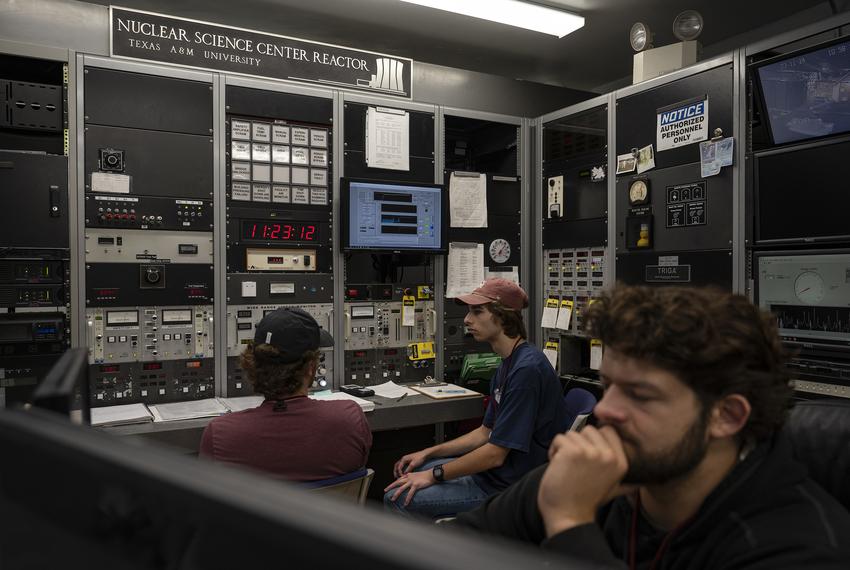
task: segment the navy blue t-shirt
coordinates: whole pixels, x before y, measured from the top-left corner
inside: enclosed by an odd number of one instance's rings
[[[546,357],[537,347],[525,342],[515,348],[512,355],[503,361],[491,382],[491,398],[482,424],[491,430],[489,442],[507,448],[509,452],[502,466],[472,475],[475,481],[485,492],[494,493],[503,490],[522,477],[525,473],[547,461],[548,448],[555,435],[566,428],[566,411],[559,379]]]

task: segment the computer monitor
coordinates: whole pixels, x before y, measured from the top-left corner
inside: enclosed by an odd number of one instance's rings
[[[755,239],[758,244],[841,242],[850,241],[850,224],[846,215],[850,208],[850,193],[839,165],[844,163],[850,153],[850,137],[844,136],[797,146],[759,152],[754,157]]]
[[[491,570],[553,567],[582,569],[596,566],[571,561],[523,544],[455,532],[317,494],[280,481],[135,442],[130,442],[89,427],[77,426],[44,411],[0,410],[0,447],[3,451],[3,467],[0,471],[0,566],[4,569],[35,568],[89,569],[174,568],[185,570],[218,568],[263,569],[283,567],[337,570],[341,568],[466,570],[483,566]]]
[[[757,64],[754,75],[765,119],[774,144],[778,145],[815,139],[850,132],[850,41],[844,39],[781,55]]]
[[[84,348],[74,348],[66,351],[53,366],[35,389],[32,399],[32,406],[53,411],[90,425],[90,396],[88,370],[88,351]]]
[[[828,250],[797,250],[756,252],[754,258],[756,304],[776,315],[779,333],[784,340],[809,348],[834,349],[850,354],[850,250],[844,249]]]
[[[345,178],[341,179],[342,214],[343,218],[342,243],[344,250],[354,250],[397,252],[442,253],[446,250],[447,198],[445,189],[443,185],[376,181]]]

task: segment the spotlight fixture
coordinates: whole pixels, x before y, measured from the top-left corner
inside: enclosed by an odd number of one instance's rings
[[[684,10],[674,19],[673,26],[674,35],[679,41],[675,43],[655,48],[652,45],[652,35],[647,25],[640,22],[633,25],[630,32],[630,42],[632,47],[636,52],[633,57],[633,84],[648,80],[685,67],[695,64],[699,58],[701,47],[697,40],[704,26],[702,17],[696,10]]]
[[[629,36],[630,45],[635,52],[640,52],[646,49],[652,48],[652,33],[648,25],[641,22],[636,22],[631,28]]]
[[[563,10],[552,8],[528,1],[511,0],[435,0],[401,0],[401,1],[513,26],[552,35],[560,38],[584,26],[584,18],[576,14]]]
[[[692,41],[697,39],[703,30],[704,22],[700,13],[695,10],[685,10],[676,16],[673,23],[673,33],[676,38],[681,41]]]

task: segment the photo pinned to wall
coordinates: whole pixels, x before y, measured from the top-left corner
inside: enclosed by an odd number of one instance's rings
[[[641,148],[637,151],[637,158],[636,171],[638,175],[649,170],[655,167],[654,152],[652,143],[646,146]]]
[[[733,164],[734,142],[733,136],[720,139],[713,139],[700,143],[700,152],[701,176],[704,178],[718,174],[724,166],[730,166]]]
[[[616,174],[619,175],[634,172],[636,168],[637,160],[635,156],[631,153],[617,155],[617,167]]]

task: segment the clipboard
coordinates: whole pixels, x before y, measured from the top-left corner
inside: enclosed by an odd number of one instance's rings
[[[437,400],[460,398],[465,398],[473,396],[483,396],[479,393],[453,384],[447,384],[440,386],[423,386],[411,385],[410,388],[424,395]]]

